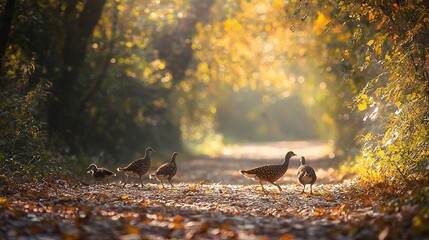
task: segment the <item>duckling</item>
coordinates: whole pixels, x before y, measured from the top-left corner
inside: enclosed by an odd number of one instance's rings
[[[87,173],[91,173],[91,174],[96,181],[105,181],[108,183],[109,183],[109,179],[114,176],[116,176],[117,175],[113,172],[107,169],[102,167],[100,168],[95,165],[97,164],[90,164],[87,169]]]
[[[316,174],[314,170],[311,166],[306,165],[306,162],[304,157],[302,156],[300,160],[301,164],[297,171],[297,177],[300,184],[303,185],[303,189],[301,193],[302,194],[304,193],[306,184],[310,184],[310,194],[312,194],[312,185],[316,182],[317,178]]]

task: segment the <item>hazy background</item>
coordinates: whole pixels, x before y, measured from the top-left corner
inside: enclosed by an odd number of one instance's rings
[[[383,160],[388,168],[392,162],[414,158],[409,152],[416,152],[424,158],[427,121],[425,82],[427,45],[424,40],[427,15],[422,9],[406,3],[370,4],[350,1],[216,0],[106,0],[92,1],[70,0],[65,1],[49,0],[32,1],[8,0],[0,3],[1,23],[0,50],[1,58],[1,137],[2,157],[19,167],[6,168],[14,171],[35,162],[95,162],[114,165],[142,155],[147,146],[154,147],[160,156],[168,156],[174,151],[213,156],[222,152],[225,146],[243,143],[298,140],[316,140],[328,146],[337,160],[354,159],[365,149],[366,164]],[[425,168],[424,164],[416,164],[404,171]],[[399,158],[398,151],[405,146],[410,150]]]

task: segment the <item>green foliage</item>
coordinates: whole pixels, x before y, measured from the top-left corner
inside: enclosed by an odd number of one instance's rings
[[[0,172],[6,177],[7,181],[35,181],[40,180],[40,177],[49,176],[53,173],[58,173],[58,168],[54,165],[59,163],[58,159],[54,159],[48,147],[48,140],[45,123],[42,120],[48,93],[51,84],[45,81],[38,84],[34,89],[27,92],[28,80],[34,70],[34,64],[28,63],[23,66],[19,72],[19,77],[9,76],[9,83],[0,94],[0,107],[1,111],[0,126]]]
[[[331,123],[335,134],[330,135],[335,142],[336,153],[355,160],[347,169],[353,171],[366,181],[386,180],[410,181],[423,177],[427,177],[428,157],[427,143],[428,139],[428,107],[429,89],[427,80],[429,76],[427,59],[429,50],[427,42],[429,25],[428,6],[424,1],[417,0],[405,2],[385,1],[374,1],[370,3],[355,1],[317,2],[318,1],[290,2],[291,7],[286,9],[287,23],[293,32],[311,31],[315,39],[309,46],[309,53],[317,53],[320,57],[310,58],[312,64],[320,65],[325,71],[323,85],[326,89],[321,89],[321,81],[307,73],[305,91],[310,93],[307,102],[311,111],[322,119],[328,119],[322,124]],[[356,140],[357,135],[362,136]]]
[[[87,161],[88,155],[103,156],[105,162],[123,161],[141,154],[146,145],[166,151],[181,151],[184,142],[199,153],[212,154],[220,149],[225,140],[261,140],[311,138],[317,130],[318,137],[333,144],[336,156],[358,159],[355,168],[364,179],[399,179],[408,181],[427,176],[429,99],[428,72],[428,6],[423,0],[403,2],[383,1],[293,1],[197,1],[66,1],[45,0],[33,2],[17,1],[6,55],[2,56],[1,101],[1,141],[4,172],[11,176],[42,161],[61,161],[50,153],[50,146],[61,154],[78,155],[73,162]],[[100,17],[90,14],[87,10],[102,13]]]
[[[378,69],[377,74],[367,77],[368,80],[363,90],[355,98],[356,111],[364,111],[365,130],[361,138],[363,145],[363,158],[358,163],[358,172],[362,178],[369,181],[384,180],[412,181],[422,177],[428,177],[428,159],[429,153],[427,143],[429,139],[429,123],[428,119],[429,93],[428,79],[429,75],[429,65],[427,59],[429,50],[427,40],[429,25],[428,5],[421,1],[417,0],[401,3],[389,2],[389,4],[383,4],[376,2],[372,4],[349,3],[341,5],[342,10],[348,12],[351,21],[362,24],[356,26],[355,31],[362,32],[362,28],[373,29],[369,32],[363,32],[361,41],[354,43],[362,45],[358,52],[364,61],[354,63],[354,69],[363,71],[371,67]]]
[[[181,112],[182,132],[187,140],[195,140],[202,136],[210,136],[203,133],[205,127],[210,127],[223,136],[223,141],[255,141],[311,138],[315,136],[315,128],[309,127],[314,125],[314,121],[310,120],[309,114],[302,105],[302,100],[298,99],[300,86],[307,80],[305,70],[309,72],[314,69],[306,65],[306,59],[302,58],[306,52],[307,39],[301,35],[294,35],[283,24],[283,1],[217,1],[212,10],[213,18],[211,22],[204,22],[198,25],[198,34],[193,43],[195,54],[194,67],[187,70],[187,78],[177,86],[179,107]],[[302,45],[294,46],[298,41],[304,41]],[[193,132],[188,129],[199,129]]]

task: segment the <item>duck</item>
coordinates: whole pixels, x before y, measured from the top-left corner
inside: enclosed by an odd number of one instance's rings
[[[274,165],[267,165],[255,168],[248,170],[239,170],[240,174],[244,175],[245,177],[250,178],[260,183],[263,191],[265,192],[264,186],[263,186],[262,182],[265,181],[270,183],[278,187],[279,191],[282,191],[282,188],[275,182],[279,179],[285,174],[288,168],[290,159],[294,156],[296,156],[296,155],[293,151],[289,151],[285,156],[284,160],[282,164]]]

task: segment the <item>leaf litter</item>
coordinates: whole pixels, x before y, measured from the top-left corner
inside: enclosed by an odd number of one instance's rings
[[[0,187],[0,239],[78,239],[82,238],[95,239],[272,239],[372,239],[423,238],[429,235],[429,225],[428,188],[407,190],[394,188],[390,186],[359,186],[356,180],[346,180],[339,182],[320,178],[313,189],[314,194],[300,194],[302,187],[293,180],[293,166],[279,183],[284,190],[279,193],[276,186],[265,184],[268,193],[263,192],[259,184],[237,176],[223,175],[221,169],[213,169],[213,165],[208,168],[217,172],[217,177],[229,183],[201,181],[210,177],[191,173],[186,167],[176,179],[174,188],[169,187],[165,189],[155,182],[146,182],[143,187],[130,184],[123,188],[121,183],[103,184],[87,184],[80,181],[64,180],[49,180],[28,184],[8,184]],[[230,169],[237,169],[241,167],[228,162]],[[202,170],[201,174],[211,172],[207,169]],[[404,190],[410,197],[404,197]]]

